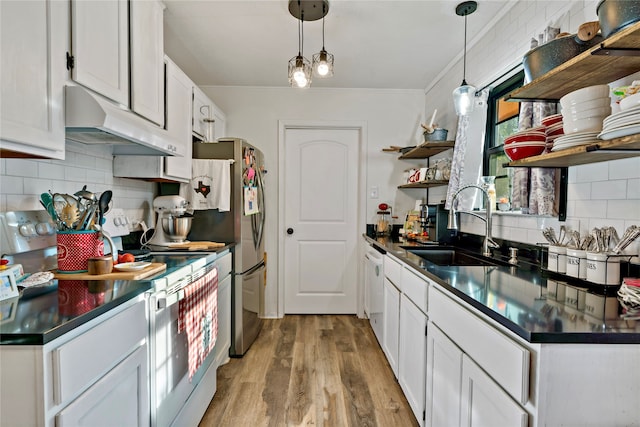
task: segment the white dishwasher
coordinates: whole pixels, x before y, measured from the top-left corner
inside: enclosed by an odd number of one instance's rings
[[[384,287],[383,260],[384,252],[374,246],[370,246],[365,253],[366,268],[365,269],[365,289],[364,293],[365,299],[364,305],[365,311],[369,317],[372,328],[377,338],[379,343],[383,343],[383,285]]]

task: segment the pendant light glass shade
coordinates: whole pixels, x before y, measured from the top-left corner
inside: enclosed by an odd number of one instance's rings
[[[461,85],[453,91],[453,97],[455,110],[457,115],[462,116],[467,115],[472,112],[474,108],[475,98],[475,94],[477,90],[475,87],[467,84],[464,80]]]
[[[322,49],[320,52],[313,55],[313,69],[317,77],[324,78],[332,77],[334,73],[334,55],[327,52],[326,50]]]
[[[300,55],[298,55],[289,60],[288,67],[288,77],[290,86],[300,88],[305,88],[310,86],[311,82],[311,78],[312,68],[309,60]]]
[[[473,111],[475,102],[475,94],[477,90],[475,87],[468,84],[465,79],[466,73],[466,49],[467,27],[467,15],[473,13],[477,8],[477,3],[474,1],[467,1],[459,4],[456,8],[456,14],[465,18],[464,29],[464,42],[463,65],[463,79],[461,85],[453,91],[453,99],[455,111],[458,116],[462,116],[467,115]]]

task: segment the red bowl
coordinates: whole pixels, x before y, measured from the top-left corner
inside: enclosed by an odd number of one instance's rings
[[[505,147],[504,151],[508,158],[513,161],[522,159],[533,156],[536,156],[544,152],[545,148],[545,144],[532,146],[533,145],[525,145],[509,147]]]
[[[543,126],[549,127],[562,121],[562,114],[553,114],[555,115],[548,116],[544,118],[540,121]]]
[[[506,145],[514,143],[533,141],[544,142],[546,138],[546,134],[543,132],[530,132],[520,133],[520,132],[509,136],[505,138],[504,144]]]
[[[559,136],[564,135],[564,130],[562,124],[561,125],[559,128],[552,130],[551,131],[547,133],[547,137],[555,137]]]

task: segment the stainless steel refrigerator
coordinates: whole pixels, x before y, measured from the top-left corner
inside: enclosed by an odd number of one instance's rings
[[[264,298],[264,288],[266,281],[266,264],[264,246],[265,202],[263,181],[264,167],[264,158],[262,152],[242,139],[236,138],[226,138],[214,143],[195,143],[193,149],[193,159],[232,159],[231,170],[231,209],[227,213],[216,210],[196,210],[188,239],[195,241],[235,242],[234,259],[235,272],[232,291],[232,338],[231,355],[239,357],[243,355],[254,341],[262,326],[262,321],[259,317]]]

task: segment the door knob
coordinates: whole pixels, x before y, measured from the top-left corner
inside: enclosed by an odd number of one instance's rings
[[[289,228],[286,230],[287,234],[292,235],[294,232],[295,231],[291,228]]]

